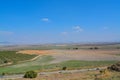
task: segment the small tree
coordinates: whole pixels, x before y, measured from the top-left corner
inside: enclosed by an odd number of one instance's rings
[[[73,48],[73,50],[78,50],[80,48]]]
[[[115,64],[114,64],[107,68],[110,70],[111,70],[115,71],[120,72],[120,62],[119,62]]]
[[[62,70],[66,70],[67,68],[68,67],[63,67]]]
[[[117,49],[120,49],[120,47],[117,47]]]
[[[24,78],[36,78],[37,77],[37,73],[33,71],[29,71],[25,73]]]
[[[8,60],[5,60],[4,63],[8,63]]]
[[[96,50],[100,48],[96,47],[94,47],[95,50],[96,48]]]
[[[94,48],[91,47],[90,49],[92,50]]]
[[[3,71],[2,76],[5,76],[5,73]]]

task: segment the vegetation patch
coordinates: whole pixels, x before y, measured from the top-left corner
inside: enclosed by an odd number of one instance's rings
[[[54,59],[50,56],[42,56],[36,59],[36,60],[23,63],[21,63],[17,64],[4,67],[0,67],[0,74],[4,73],[9,74],[13,74],[16,73],[14,74],[21,73],[25,73],[26,71],[37,70],[42,70],[44,66],[42,65],[46,65],[49,64],[50,61]]]
[[[66,68],[67,70],[74,69],[92,68],[97,67],[108,66],[113,64],[117,62],[118,61],[88,61],[74,60],[66,61],[58,63],[51,64],[51,61],[55,60],[52,56],[48,55],[44,55],[37,58],[36,60],[24,62],[25,63],[18,63],[18,62],[27,60],[31,59],[37,55],[22,54],[18,53],[17,53],[14,51],[2,51],[0,52],[0,56],[8,57],[7,58],[7,60],[9,60],[15,64],[13,65],[2,67],[0,67],[0,74],[4,73],[7,74],[25,73],[27,71],[35,70],[39,72],[42,71],[50,71],[59,70],[63,70],[64,67],[64,69]],[[2,58],[4,57],[1,57],[0,59],[3,60]],[[7,63],[7,61],[3,62],[6,63]]]
[[[22,61],[29,60],[37,56],[38,55],[34,55],[22,54],[16,53],[16,51],[0,51],[0,65],[7,63],[11,63],[10,62],[14,64],[19,62]]]
[[[119,62],[115,64],[114,64],[107,68],[110,70],[111,70],[115,71],[120,72],[120,62]]]
[[[118,61],[87,61],[73,60],[69,60],[71,61],[67,61],[59,63],[47,65],[44,66],[45,71],[47,69],[55,69],[62,70],[63,67],[66,67],[68,69],[77,69],[90,68],[100,67],[107,66],[111,65],[117,62]]]
[[[118,72],[108,71],[110,70],[107,69],[100,71],[100,73],[96,75],[95,74],[95,79],[93,80],[120,80],[120,73]]]
[[[39,72],[50,71],[63,70],[64,66],[67,70],[74,69],[79,69],[90,68],[99,67],[111,65],[117,62],[115,61],[76,61],[78,60],[67,61],[59,63],[53,64],[49,64],[50,61],[54,59],[50,56],[43,56],[34,61],[23,63],[10,66],[2,68],[0,68],[0,74],[4,73],[8,74],[12,74],[17,73],[15,74],[20,73],[25,73],[26,71],[35,70]]]
[[[37,72],[33,71],[27,71],[24,76],[24,78],[36,78],[37,76]]]

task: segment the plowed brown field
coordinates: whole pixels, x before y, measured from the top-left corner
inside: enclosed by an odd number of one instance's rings
[[[52,56],[55,60],[52,61],[52,63],[62,62],[63,61],[74,60],[78,60],[93,61],[103,61],[108,60],[106,61],[119,60],[120,62],[120,56],[117,54],[120,54],[120,50],[22,50],[24,51],[20,51],[17,53],[31,54],[44,55],[48,55]]]
[[[17,53],[30,54],[31,54],[44,55],[46,55],[47,53],[47,55],[55,52],[52,50],[24,50],[22,51],[18,51]]]

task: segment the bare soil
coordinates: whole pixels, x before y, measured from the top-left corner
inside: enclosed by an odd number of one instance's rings
[[[95,80],[93,79],[95,78],[94,75],[100,73],[97,71],[93,71],[91,72],[92,71],[89,72],[85,73],[87,72],[79,73],[70,73],[62,74],[58,73],[58,74],[44,75],[39,75],[37,78],[31,80]],[[19,80],[30,80],[32,79],[26,79],[22,78],[24,79],[16,79]]]
[[[52,57],[56,59],[51,62],[52,63],[56,63],[64,61],[73,60],[77,60],[92,61],[107,61],[105,60],[109,61],[116,60],[120,61],[120,56],[116,55],[119,54],[120,54],[120,50],[25,50],[21,51],[18,51],[18,53],[29,54],[45,55],[49,55],[54,56]]]

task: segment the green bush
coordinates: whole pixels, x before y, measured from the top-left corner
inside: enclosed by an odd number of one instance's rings
[[[36,78],[37,77],[37,73],[33,71],[29,71],[25,73],[24,78]]]
[[[111,70],[115,71],[120,72],[120,62],[117,63],[112,65],[113,66],[108,67],[109,70]]]
[[[5,74],[3,71],[2,76],[5,76],[6,73]]]
[[[6,60],[5,59],[4,63],[8,63],[10,61]]]
[[[94,47],[95,50],[100,49],[98,47]]]
[[[68,67],[63,67],[62,70],[66,70],[67,68]]]

